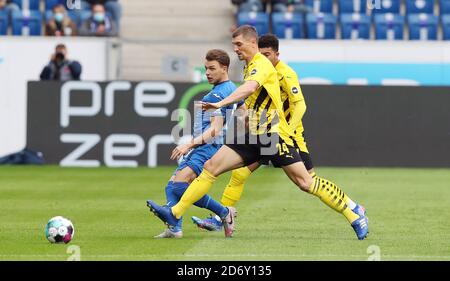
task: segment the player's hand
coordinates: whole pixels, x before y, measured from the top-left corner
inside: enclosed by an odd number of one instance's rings
[[[202,110],[207,111],[205,110],[213,109],[217,109],[221,107],[220,102],[214,103],[203,102],[201,103],[202,107]]]
[[[178,160],[181,156],[186,154],[190,151],[191,147],[191,145],[189,144],[181,144],[183,145],[178,145],[172,152],[170,159],[173,160]]]

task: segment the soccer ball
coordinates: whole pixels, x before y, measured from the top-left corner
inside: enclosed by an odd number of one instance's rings
[[[67,244],[73,239],[74,235],[74,227],[71,221],[61,216],[57,216],[50,219],[47,224],[45,228],[45,234],[47,239],[52,243],[63,243]]]

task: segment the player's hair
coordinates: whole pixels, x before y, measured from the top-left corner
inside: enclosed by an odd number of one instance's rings
[[[254,27],[250,25],[242,25],[235,30],[232,35],[232,38],[234,38],[240,35],[247,39],[256,39],[257,42],[258,38],[258,34],[255,28],[256,27]]]
[[[228,68],[230,64],[230,58],[227,53],[226,51],[219,49],[212,49],[207,52],[205,59],[208,61],[216,61],[223,66],[225,66]]]
[[[275,35],[271,34],[266,34],[259,37],[258,44],[258,48],[271,48],[276,52],[278,52],[279,48],[279,41],[277,37]]]

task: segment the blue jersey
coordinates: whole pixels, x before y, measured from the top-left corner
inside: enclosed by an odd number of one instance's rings
[[[215,116],[222,116],[224,119],[223,134],[216,137],[207,143],[223,144],[223,140],[226,133],[227,125],[227,120],[231,118],[231,116],[236,108],[242,105],[245,101],[241,101],[236,104],[232,104],[221,108],[214,111],[203,111],[200,109],[196,108],[195,112],[194,121],[194,125],[193,134],[194,138],[202,134],[206,130],[210,127],[211,123],[211,118]],[[224,99],[236,90],[234,83],[228,80],[219,84],[215,85],[209,93],[202,98],[202,102],[216,103]]]

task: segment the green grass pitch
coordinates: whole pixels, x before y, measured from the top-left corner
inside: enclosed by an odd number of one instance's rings
[[[0,168],[0,260],[67,260],[71,255],[68,246],[79,246],[81,260],[362,260],[376,259],[379,255],[381,260],[450,260],[450,169],[350,168],[336,168],[320,167],[316,169],[318,174],[335,182],[353,199],[361,203],[367,208],[370,228],[368,239],[359,241],[344,217],[328,208],[316,198],[301,191],[288,180],[280,169],[262,168],[249,178],[242,200],[238,203],[237,231],[232,239],[225,239],[223,232],[208,232],[197,229],[191,222],[190,217],[194,215],[202,217],[208,215],[207,211],[192,207],[184,217],[184,239],[152,239],[164,229],[162,222],[150,213],[145,203],[147,198],[164,204],[164,187],[174,167],[124,169],[102,168],[89,169],[48,166],[38,167],[15,167],[5,166]],[[75,227],[75,238],[68,244],[49,244],[44,235],[44,227],[48,219],[57,215],[61,215],[71,219]],[[230,175],[225,174],[219,178],[209,194],[218,200]]]

